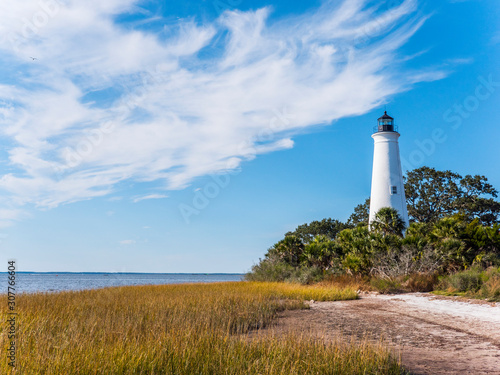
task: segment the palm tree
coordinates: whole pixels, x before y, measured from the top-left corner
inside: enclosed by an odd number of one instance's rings
[[[395,235],[402,236],[406,226],[404,221],[401,217],[396,209],[389,207],[382,207],[375,215],[375,219],[371,222],[370,226],[371,230],[381,233],[385,236],[391,234]]]
[[[438,253],[444,256],[449,270],[457,270],[470,265],[475,257],[473,250],[469,245],[465,233],[467,226],[467,224],[463,216],[455,215],[454,216],[442,218],[433,225],[428,237]]]
[[[271,258],[276,258],[295,267],[299,265],[299,261],[304,249],[304,246],[302,242],[298,237],[292,235],[290,236],[286,236],[285,238],[274,245],[267,251],[266,257]]]

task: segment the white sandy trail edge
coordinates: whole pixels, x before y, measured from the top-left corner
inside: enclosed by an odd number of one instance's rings
[[[400,295],[379,295],[375,298],[381,300],[387,300],[392,306],[388,309],[396,311],[402,307],[398,302],[404,302],[404,310],[408,315],[426,320],[431,319],[439,323],[474,334],[484,336],[500,343],[500,303],[492,305],[467,302],[455,300],[439,299],[436,296],[425,293],[411,293]]]
[[[435,313],[442,313],[462,318],[470,318],[483,320],[492,323],[500,323],[500,307],[498,303],[494,306],[486,304],[479,304],[453,300],[447,300],[437,299],[433,296],[422,294],[413,293],[411,294],[391,296],[381,295],[377,296],[377,298],[390,300],[396,299],[405,301],[409,306]]]

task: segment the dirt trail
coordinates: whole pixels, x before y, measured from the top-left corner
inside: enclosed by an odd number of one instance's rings
[[[463,302],[456,299],[439,298],[425,293],[416,293],[393,296],[379,295],[364,295],[360,300],[332,302],[312,302],[310,310],[291,311],[285,312],[273,330],[280,332],[290,330],[310,331],[329,340],[341,337],[365,337],[378,342],[382,338],[392,347],[401,353],[403,365],[414,374],[475,374],[500,374],[500,304],[495,304]]]

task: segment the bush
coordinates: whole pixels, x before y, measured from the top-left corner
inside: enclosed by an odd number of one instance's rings
[[[481,297],[488,299],[490,301],[495,301],[500,302],[500,268],[491,267],[490,269],[486,270],[483,274],[484,281],[480,291]]]
[[[287,282],[293,282],[303,284],[309,284],[323,280],[325,273],[318,267],[315,266],[311,267],[302,267],[295,269],[291,276],[284,280]]]
[[[321,281],[324,277],[326,273],[316,266],[309,267],[305,266],[298,267],[294,267],[282,261],[276,261],[267,259],[260,261],[260,263],[253,266],[251,272],[245,275],[245,279],[248,281],[266,281],[291,282],[303,284],[308,284]]]
[[[353,228],[330,219],[301,226],[294,232],[288,232],[283,239],[269,248],[263,260],[252,268],[246,279],[253,281],[283,281],[307,284],[323,280],[328,276],[350,275],[348,277],[363,277],[368,278],[364,285],[368,289],[373,288],[383,293],[399,291],[419,292],[432,291],[439,281],[439,288],[447,293],[466,293],[471,296],[485,295],[489,298],[498,298],[498,283],[497,276],[488,276],[481,271],[487,267],[500,266],[500,224],[486,226],[477,219],[468,218],[461,213],[449,217],[437,218],[435,222],[425,223],[413,223],[407,228],[406,237],[401,237],[400,219],[394,210],[386,208],[380,210],[377,223],[372,223],[371,230],[365,225],[359,225]],[[436,275],[451,275],[438,280]],[[374,279],[371,286],[368,285],[370,278]]]
[[[459,292],[471,292],[475,293],[480,289],[483,283],[481,276],[481,271],[478,269],[472,269],[464,271],[448,276],[447,281],[450,287]]]
[[[500,301],[500,268],[491,267],[486,270],[482,270],[479,268],[474,268],[444,277],[440,281],[436,289],[438,293],[455,294],[463,295],[469,297],[486,299],[490,301]]]
[[[438,277],[437,273],[430,274],[424,273],[417,273],[409,276],[405,282],[402,285],[405,291],[414,292],[428,292],[433,291],[435,286],[438,282]]]
[[[442,265],[442,259],[430,246],[426,246],[420,251],[417,246],[413,245],[403,245],[401,249],[397,248],[390,249],[384,253],[380,252],[375,260],[374,258],[371,274],[377,277],[392,280],[405,276],[426,274],[432,276]]]
[[[261,260],[258,264],[254,265],[251,272],[245,275],[245,279],[249,281],[280,281],[282,282],[291,277],[295,270],[295,268],[289,264],[282,261],[276,261],[269,259],[264,259],[266,260]]]
[[[390,280],[377,278],[372,278],[370,281],[370,285],[375,289],[381,293],[383,294],[388,293],[397,293],[403,291],[402,287],[400,282],[394,280]]]
[[[369,282],[370,278],[367,276],[359,275],[337,274],[330,274],[325,276],[324,280],[320,284],[337,288],[351,288],[355,290],[370,290]]]

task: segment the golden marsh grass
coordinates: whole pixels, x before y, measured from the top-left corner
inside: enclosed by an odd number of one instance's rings
[[[233,282],[226,283],[120,287],[52,294],[37,293],[17,296],[19,320],[17,347],[17,368],[12,372],[4,354],[0,367],[1,373],[62,375],[61,374],[242,374],[399,374],[403,371],[387,350],[365,344],[330,344],[305,336],[264,337],[249,341],[244,334],[251,330],[266,327],[282,310],[308,308],[302,300],[335,300],[357,298],[356,293],[351,289],[276,283]],[[6,324],[2,324],[1,343],[4,353],[7,346]],[[1,309],[2,321],[6,322],[6,305]]]

